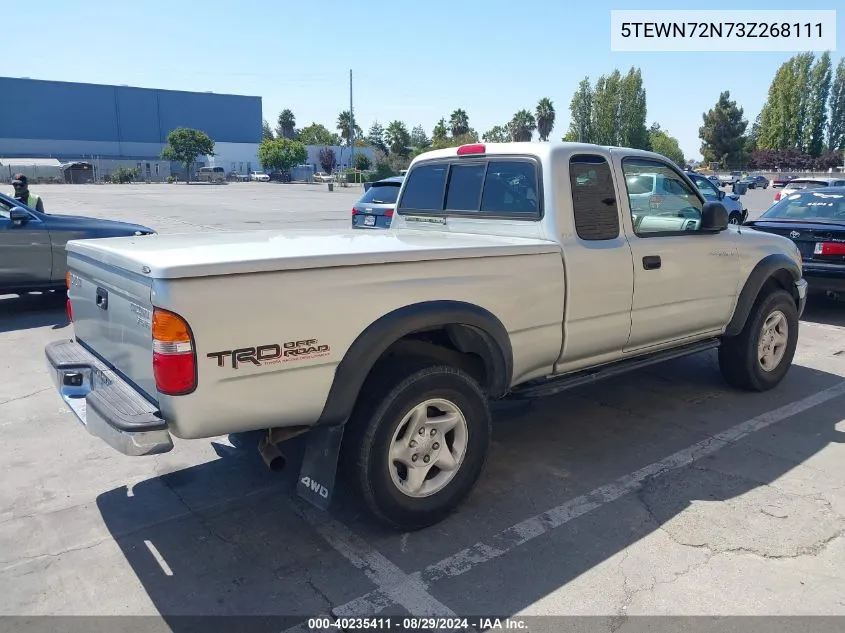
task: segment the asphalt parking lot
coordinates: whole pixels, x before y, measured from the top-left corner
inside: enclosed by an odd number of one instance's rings
[[[0,492],[0,615],[160,615],[173,631],[187,630],[184,615],[284,615],[278,630],[300,627],[314,615],[598,615],[597,628],[625,631],[634,615],[845,615],[845,306],[813,299],[804,317],[794,366],[779,389],[763,394],[736,393],[722,382],[713,353],[683,359],[525,405],[502,405],[495,409],[494,446],[487,470],[475,492],[455,515],[429,530],[402,535],[374,526],[342,492],[329,514],[314,510],[294,497],[299,445],[292,443],[288,470],[270,474],[255,451],[224,438],[178,443],[172,453],[148,458],[126,458],[85,433],[55,393],[43,363],[43,345],[70,334],[61,297],[0,297],[0,427],[3,435]],[[350,209],[361,189],[245,183],[222,186],[202,185],[49,186],[39,190],[49,211],[130,220],[167,232],[348,225]],[[772,189],[744,196],[753,219],[772,202]],[[562,622],[548,620],[546,630],[562,630]]]

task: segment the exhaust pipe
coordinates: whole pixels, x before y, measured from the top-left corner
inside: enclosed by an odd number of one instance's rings
[[[271,472],[278,472],[284,469],[287,460],[274,443],[269,442],[269,437],[263,437],[259,443],[258,450],[263,460]]]

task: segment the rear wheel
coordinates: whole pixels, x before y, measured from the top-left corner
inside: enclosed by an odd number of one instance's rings
[[[740,225],[742,221],[742,217],[740,213],[735,212],[731,214],[730,213],[728,223],[734,225]]]
[[[790,368],[797,344],[798,332],[798,312],[793,298],[784,290],[778,290],[761,297],[755,304],[741,333],[737,336],[724,339],[719,349],[719,363],[721,372],[728,383],[735,387],[753,391],[765,391],[773,388],[781,382]]]
[[[444,365],[435,365],[421,368],[416,364],[397,374],[397,368],[377,374],[364,385],[364,392],[373,391],[357,405],[347,429],[344,452],[356,488],[372,513],[381,521],[395,528],[407,531],[423,528],[439,522],[455,509],[471,491],[484,468],[491,438],[491,417],[486,397],[478,383],[464,371]]]

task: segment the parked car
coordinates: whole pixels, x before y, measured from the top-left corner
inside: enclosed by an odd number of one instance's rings
[[[717,176],[719,181],[719,186],[731,186],[736,184],[741,180],[741,176],[739,172],[733,172],[730,174],[720,174]]]
[[[739,182],[748,186],[749,189],[757,189],[755,188],[767,189],[769,185],[768,179],[761,175],[745,175]]]
[[[709,180],[717,187],[721,186],[720,180],[719,180],[718,176],[714,175],[711,175],[707,176],[708,181]]]
[[[95,238],[133,236],[152,235],[156,232],[145,226],[117,221],[39,212],[8,196],[0,193],[0,294],[17,294],[35,291],[65,289],[67,266],[65,245],[68,240],[83,240]]]
[[[790,174],[779,174],[772,179],[771,186],[775,188],[783,187],[793,179],[797,177],[797,176]]]
[[[266,173],[257,171],[250,172],[250,181],[265,182],[270,182],[270,177]]]
[[[291,182],[291,176],[290,172],[283,172],[279,170],[275,170],[270,172],[269,176],[269,180],[275,182]]]
[[[776,202],[798,191],[815,188],[820,188],[834,186],[845,186],[845,178],[831,178],[825,177],[823,178],[795,178],[789,181],[775,196],[774,201]]]
[[[277,443],[307,432],[297,486],[299,494],[321,509],[330,503],[340,456],[341,475],[376,517],[399,530],[415,530],[439,522],[461,503],[480,478],[491,446],[490,400],[545,396],[666,360],[715,349],[727,384],[754,392],[774,389],[791,367],[807,292],[797,247],[786,237],[730,227],[723,203],[706,201],[673,163],[657,153],[615,147],[539,142],[466,145],[427,152],[414,159],[400,189],[391,229],[379,231],[321,229],[229,232],[75,241],[68,243],[74,339],[49,343],[45,354],[60,395],[89,432],[127,455],[148,455],[172,450],[174,436],[188,440],[265,429],[259,450],[271,470],[285,464]],[[643,185],[655,175],[673,183],[658,206],[634,204]]]
[[[313,176],[314,182],[325,183],[335,181],[335,177],[329,174],[322,172],[316,172]]]
[[[202,167],[197,170],[197,182],[207,182],[211,183],[222,184],[226,182],[226,177],[224,167]]]
[[[701,194],[709,201],[721,201],[727,210],[729,215],[729,223],[736,225],[742,224],[747,218],[748,214],[748,210],[743,208],[741,197],[737,194],[731,193],[729,194],[715,186],[711,180],[695,173],[685,172],[687,176],[696,186]]]
[[[404,177],[398,176],[388,178],[373,182],[353,207],[351,220],[353,228],[389,228],[394,213],[396,200]]]
[[[809,188],[793,192],[768,209],[760,218],[744,224],[757,230],[785,236],[794,241],[800,250],[803,262],[803,276],[808,282],[810,290],[826,292],[840,298],[845,298],[845,186]]]

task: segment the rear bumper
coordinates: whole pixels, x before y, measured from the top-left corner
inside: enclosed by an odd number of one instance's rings
[[[76,341],[64,340],[50,343],[44,348],[53,381],[62,398],[90,434],[100,438],[119,452],[131,456],[152,455],[170,451],[174,446],[166,423],[155,406],[145,398],[128,383]]]
[[[845,266],[804,265],[803,270],[803,277],[809,284],[809,289],[814,292],[836,292],[845,293]]]

